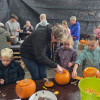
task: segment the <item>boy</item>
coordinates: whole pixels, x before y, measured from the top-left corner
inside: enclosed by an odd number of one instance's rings
[[[87,45],[81,53],[79,57],[75,63],[75,65],[73,69],[72,76],[72,78],[75,78],[77,75],[77,71],[78,65],[79,67],[82,63],[82,69],[86,68],[87,67],[97,67],[95,68],[100,69],[99,67],[100,61],[100,48],[98,46],[98,41],[96,36],[95,35],[91,35],[87,37]]]
[[[20,80],[24,79],[24,75],[25,75],[24,71],[18,62],[15,62],[13,59],[12,61],[13,53],[12,49],[6,48],[5,48],[1,50],[1,54],[0,67],[0,84],[4,84],[15,83]]]

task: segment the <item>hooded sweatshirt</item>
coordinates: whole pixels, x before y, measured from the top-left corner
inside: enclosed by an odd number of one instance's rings
[[[7,48],[8,47],[8,43],[6,43],[10,41],[10,37],[8,33],[4,28],[0,27],[0,52],[3,48]]]
[[[36,25],[35,29],[36,29],[40,26],[38,25],[42,26],[46,26],[50,23],[47,22],[47,20],[42,20],[41,22]]]

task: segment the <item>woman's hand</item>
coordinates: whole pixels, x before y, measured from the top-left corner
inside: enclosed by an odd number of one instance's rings
[[[58,64],[56,69],[55,67],[55,71],[59,73],[62,73],[64,69],[59,65]]]

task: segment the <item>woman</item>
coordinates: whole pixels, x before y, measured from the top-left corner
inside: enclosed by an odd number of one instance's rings
[[[31,34],[34,29],[35,28],[31,25],[30,21],[26,21],[26,25],[24,25],[23,29],[23,33],[27,33]]]
[[[8,42],[10,42],[10,37],[8,33],[8,31],[6,31],[5,27],[4,29],[4,24],[2,23],[0,23],[0,51],[5,48],[9,47]]]

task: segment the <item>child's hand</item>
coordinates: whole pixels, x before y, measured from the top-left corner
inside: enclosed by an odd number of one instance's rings
[[[68,67],[71,67],[73,64],[69,62],[68,65]]]
[[[4,84],[5,79],[4,81],[4,79],[0,79],[0,84]]]
[[[77,75],[77,73],[78,72],[74,71],[72,73],[72,78],[75,79]]]

